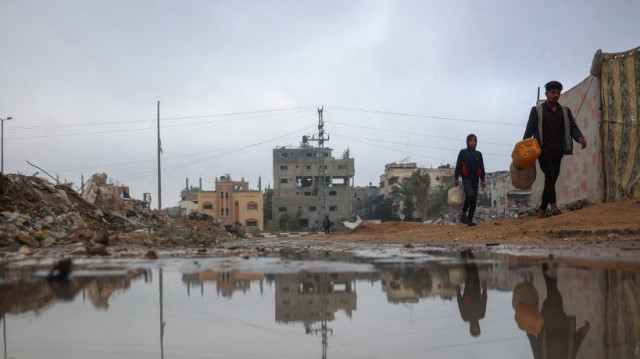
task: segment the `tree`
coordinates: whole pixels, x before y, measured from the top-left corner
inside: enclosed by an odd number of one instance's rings
[[[429,203],[427,209],[427,217],[434,217],[439,216],[445,213],[448,207],[447,201],[448,191],[453,185],[453,176],[442,176],[441,181],[442,185],[441,190],[436,193],[431,195]]]
[[[390,198],[384,198],[376,205],[372,215],[372,219],[378,219],[384,222],[387,221],[395,221],[399,220],[399,219],[393,210],[393,200]]]
[[[300,221],[301,211],[298,211],[295,217],[290,215],[289,213],[285,213],[280,217],[279,226],[279,231],[298,231],[302,230],[302,226],[300,225]]]
[[[415,199],[415,206],[420,215],[424,219],[427,215],[428,202],[430,185],[431,184],[430,177],[426,170],[422,169],[418,169],[412,173],[408,180],[410,189]]]
[[[415,207],[413,197],[413,190],[411,186],[410,181],[406,180],[400,182],[399,186],[394,186],[392,190],[390,195],[393,201],[398,202],[404,216],[403,220],[407,220],[409,221],[413,220],[413,212]]]

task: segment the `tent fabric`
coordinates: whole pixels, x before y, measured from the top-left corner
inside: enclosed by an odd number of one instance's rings
[[[607,271],[606,317],[605,315],[605,345],[607,349],[607,359],[622,358],[636,358],[637,343],[640,342],[640,302],[640,290],[635,274],[616,270]]]
[[[604,185],[605,191],[604,200],[608,202],[622,201],[627,199],[640,197],[640,127],[638,123],[640,108],[640,47],[632,50],[617,54],[595,53],[600,59],[602,114],[602,124],[601,128],[602,136]]]

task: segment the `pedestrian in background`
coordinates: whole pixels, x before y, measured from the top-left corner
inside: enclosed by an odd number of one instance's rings
[[[477,204],[478,190],[479,184],[484,190],[485,186],[485,172],[482,154],[476,150],[477,142],[477,137],[473,134],[469,134],[466,139],[467,147],[461,150],[458,156],[454,176],[454,187],[459,185],[458,177],[462,177],[463,190],[465,194],[465,198],[460,216],[460,221],[470,226],[475,226],[476,224],[473,219]]]
[[[326,215],[323,221],[323,227],[325,235],[330,233],[331,222],[328,216],[329,215]]]

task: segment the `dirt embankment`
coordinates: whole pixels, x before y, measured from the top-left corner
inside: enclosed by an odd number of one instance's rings
[[[581,209],[542,219],[530,216],[519,218],[493,220],[481,223],[474,227],[463,225],[440,225],[409,222],[387,222],[376,224],[365,221],[353,230],[344,234],[334,234],[324,237],[338,240],[365,241],[379,243],[431,243],[435,244],[454,243],[546,243],[552,241],[633,241],[640,240],[640,200],[634,199],[622,202],[598,204]]]

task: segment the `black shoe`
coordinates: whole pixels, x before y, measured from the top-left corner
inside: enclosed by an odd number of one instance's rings
[[[460,222],[467,225],[468,221],[467,217],[465,213],[461,213],[460,216]]]
[[[472,221],[466,224],[469,226],[475,226],[478,224]]]

